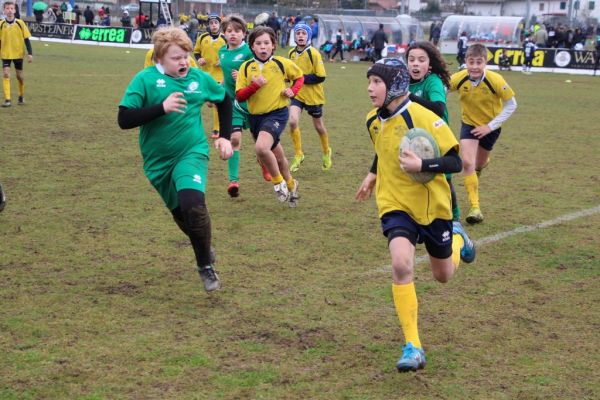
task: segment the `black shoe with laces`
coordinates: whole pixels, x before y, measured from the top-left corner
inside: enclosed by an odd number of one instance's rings
[[[24,97],[23,96],[19,96],[18,99],[18,105],[24,105],[25,103]]]
[[[221,284],[217,273],[211,265],[203,267],[199,267],[198,270],[200,276],[203,282],[205,290],[208,292],[210,292],[221,289]]]

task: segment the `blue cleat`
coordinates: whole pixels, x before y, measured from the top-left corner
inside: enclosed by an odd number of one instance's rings
[[[423,369],[426,364],[426,360],[424,351],[420,348],[414,347],[412,342],[408,342],[403,348],[403,354],[397,363],[396,366],[399,372],[415,371],[419,369]]]
[[[470,263],[473,262],[476,256],[476,251],[474,243],[470,239],[459,221],[453,221],[453,233],[458,234],[463,238],[464,244],[460,251],[460,259],[466,263]]]

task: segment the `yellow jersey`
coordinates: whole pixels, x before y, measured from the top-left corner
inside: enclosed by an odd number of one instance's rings
[[[155,65],[155,62],[153,58],[154,53],[154,49],[152,48],[147,51],[147,52],[145,56],[144,64],[144,68]],[[191,56],[187,57],[191,67],[199,68],[193,56],[189,55]]]
[[[206,32],[198,37],[193,51],[197,58],[203,58],[206,60],[206,64],[200,67],[204,71],[208,73],[219,83],[223,81],[223,73],[219,63],[219,57],[218,53],[221,47],[226,46],[226,40],[223,34],[220,33],[215,39],[210,33]]]
[[[26,24],[21,20],[16,18],[10,23],[5,20],[0,21],[0,59],[23,59],[26,53],[24,40],[30,38],[31,36]]]
[[[460,98],[462,122],[469,125],[476,126],[486,125],[502,112],[504,102],[514,97],[515,93],[500,74],[493,71],[485,70],[483,77],[477,86],[473,85],[469,78],[467,69],[451,75],[450,90],[455,90],[459,92]]]
[[[236,83],[236,92],[248,86],[252,83],[252,78],[262,75],[266,79],[266,84],[261,87],[251,96],[247,99],[247,103],[250,114],[264,114],[288,106],[290,102],[289,98],[281,94],[287,86],[286,81],[294,81],[303,76],[302,70],[291,60],[277,56],[273,56],[264,63],[255,59],[247,60],[240,66]]]
[[[326,72],[320,52],[315,50],[310,46],[298,53],[295,48],[289,51],[288,57],[297,64],[305,75],[313,74],[319,77],[326,78]],[[323,82],[312,84],[305,82],[295,98],[307,105],[322,105],[325,103],[324,88]]]
[[[384,214],[394,211],[404,211],[420,225],[428,225],[437,219],[452,220],[451,201],[451,192],[444,173],[436,174],[434,179],[425,184],[416,182],[405,172],[400,168],[399,153],[400,142],[408,130],[416,127],[424,129],[430,133],[436,141],[440,150],[440,154],[444,155],[453,148],[458,152],[459,145],[453,133],[444,120],[429,110],[414,102],[407,100],[401,104],[391,116],[383,119],[378,113],[376,108],[367,115],[367,127],[378,158],[376,188],[376,200],[380,219]]]

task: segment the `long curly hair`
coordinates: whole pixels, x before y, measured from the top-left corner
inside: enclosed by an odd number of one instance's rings
[[[431,43],[427,41],[420,41],[414,43],[410,45],[406,52],[407,60],[411,50],[418,49],[425,51],[428,55],[430,62],[430,71],[438,75],[441,79],[446,87],[450,87],[450,74],[447,67],[446,63],[442,55],[438,49]]]

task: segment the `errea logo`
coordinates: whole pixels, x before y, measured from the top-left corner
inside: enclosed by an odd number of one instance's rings
[[[188,89],[189,92],[193,92],[197,90],[199,86],[199,83],[195,81],[194,81],[189,84],[187,89]]]
[[[156,87],[159,88],[164,88],[166,87],[166,83],[164,79],[160,78],[161,79],[157,79],[156,83]]]
[[[451,236],[449,231],[444,231],[442,234],[442,242],[445,242],[451,239]]]

